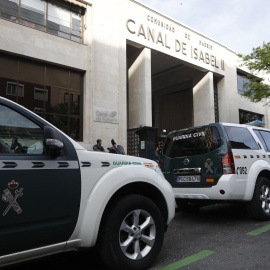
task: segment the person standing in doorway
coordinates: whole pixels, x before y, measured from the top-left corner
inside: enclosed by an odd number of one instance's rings
[[[93,146],[93,150],[96,151],[101,152],[105,152],[105,151],[101,144],[102,144],[102,140],[101,139],[97,139],[97,144]]]

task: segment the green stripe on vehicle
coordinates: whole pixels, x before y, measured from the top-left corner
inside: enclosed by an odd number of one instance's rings
[[[250,235],[255,236],[267,231],[270,230],[270,224],[268,225],[267,225],[263,227],[257,229],[246,234]]]
[[[187,265],[188,265],[194,262],[204,258],[216,252],[205,250],[198,253],[186,258],[174,263],[164,267],[159,270],[175,270]]]

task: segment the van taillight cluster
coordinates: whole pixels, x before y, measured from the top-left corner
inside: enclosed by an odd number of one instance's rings
[[[235,174],[235,169],[233,156],[231,152],[226,154],[222,157],[223,173],[224,174]]]
[[[160,160],[159,159],[159,163],[158,164],[160,168],[162,168],[162,164]]]

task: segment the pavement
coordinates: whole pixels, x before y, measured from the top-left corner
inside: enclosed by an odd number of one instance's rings
[[[166,234],[161,252],[153,266],[149,270],[165,270],[188,269],[195,270],[199,269],[210,270],[270,270],[269,252],[270,244],[270,221],[264,222],[253,220],[246,213],[244,205],[240,204],[225,204],[204,207],[200,209],[197,213],[186,213],[177,211],[174,219],[170,225]],[[11,267],[14,270],[46,270],[73,269],[80,270],[108,270],[107,266],[99,258],[95,249],[81,253],[77,252],[70,252],[59,254]]]

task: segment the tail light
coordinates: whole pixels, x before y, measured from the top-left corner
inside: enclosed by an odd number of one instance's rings
[[[162,168],[162,164],[160,160],[159,159],[159,163],[158,164],[160,168]]]
[[[226,154],[222,157],[223,173],[224,174],[235,174],[235,168],[233,156],[231,152]]]

